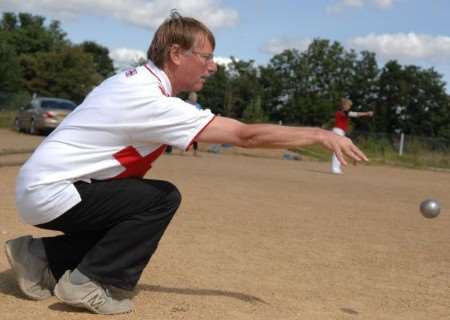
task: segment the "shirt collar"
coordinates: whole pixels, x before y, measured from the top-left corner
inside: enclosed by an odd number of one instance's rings
[[[171,83],[167,75],[164,71],[160,69],[150,60],[146,63],[146,65],[149,70],[153,75],[157,77],[164,89],[171,97],[172,94],[172,88]]]

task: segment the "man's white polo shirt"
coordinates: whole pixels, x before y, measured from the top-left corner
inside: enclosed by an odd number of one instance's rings
[[[22,220],[26,223],[35,225],[48,222],[58,217],[81,201],[80,195],[73,184],[77,181],[85,181],[132,177],[142,177],[151,167],[154,160],[163,153],[167,144],[182,149],[188,149],[197,135],[213,120],[214,116],[210,110],[200,110],[178,98],[170,97],[172,90],[170,82],[165,73],[150,62],[145,65],[116,75],[106,80],[91,92],[82,103],[41,143],[21,169],[17,178],[16,189],[16,204]]]

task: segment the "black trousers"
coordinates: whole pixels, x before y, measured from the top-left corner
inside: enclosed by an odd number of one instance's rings
[[[181,201],[181,196],[177,188],[172,184],[166,181],[131,178],[101,181],[93,181],[92,183],[78,182],[74,184],[83,200],[61,216],[52,221],[36,226],[45,229],[61,231],[63,235],[43,238],[50,269],[57,280],[63,275],[65,271],[77,268],[88,277],[101,283],[128,290],[132,290],[136,285],[145,267],[155,251],[162,236],[178,207]]]

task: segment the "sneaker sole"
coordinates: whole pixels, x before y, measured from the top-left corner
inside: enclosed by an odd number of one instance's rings
[[[13,253],[12,255],[12,250],[10,241],[7,241],[5,244],[5,253],[8,261],[11,267],[11,268],[15,275],[16,280],[20,289],[26,296],[30,298],[35,299],[34,297],[28,295],[23,289],[23,287],[19,278],[18,272],[15,270],[20,269],[20,266],[17,266],[14,262]]]
[[[15,264],[12,252],[11,244],[10,241],[6,241],[5,244],[5,254],[10,265],[14,273],[19,287],[22,293],[27,297],[34,300],[43,300],[47,299],[51,297],[50,293],[49,296],[41,297],[43,296],[34,296],[27,293],[21,281],[20,281],[18,272],[15,271],[18,269],[22,269],[20,266]]]

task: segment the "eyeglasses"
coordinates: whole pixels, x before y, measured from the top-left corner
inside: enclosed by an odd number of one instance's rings
[[[207,62],[213,61],[214,57],[214,55],[213,53],[209,53],[201,52],[193,50],[189,50],[190,52],[199,56],[205,60]]]

